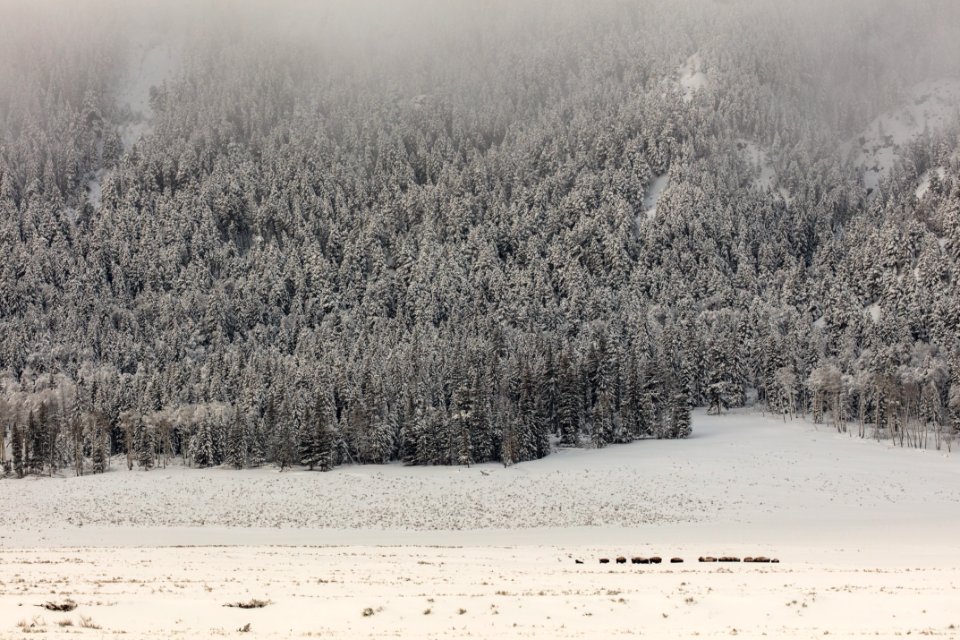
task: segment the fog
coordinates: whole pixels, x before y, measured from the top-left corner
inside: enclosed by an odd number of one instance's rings
[[[221,69],[250,62],[245,53],[286,53],[328,72],[346,69],[420,75],[439,70],[448,75],[491,73],[503,58],[543,56],[561,64],[555,73],[576,72],[568,53],[576,47],[601,47],[613,32],[625,33],[634,50],[628,53],[650,56],[666,75],[677,61],[698,50],[716,50],[712,63],[736,65],[743,50],[766,49],[767,72],[775,73],[783,58],[811,75],[791,80],[791,91],[816,91],[840,104],[866,95],[884,104],[895,90],[927,78],[956,77],[960,72],[960,7],[949,0],[903,2],[899,0],[648,0],[548,1],[378,0],[184,1],[125,1],[3,0],[0,27],[0,91],[5,105],[33,73],[49,74],[67,58],[81,62],[86,55],[114,65],[113,83],[125,81],[123,69],[139,45],[170,39],[197,56],[216,57]],[[777,77],[763,80],[776,86]]]

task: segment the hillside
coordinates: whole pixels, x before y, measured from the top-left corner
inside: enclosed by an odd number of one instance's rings
[[[366,13],[335,2],[325,12],[291,1],[274,11],[250,2],[223,16],[213,4],[169,9],[147,2],[136,12],[102,0],[81,11],[53,12],[49,3],[13,6],[0,34],[0,418],[5,476],[101,473],[116,455],[131,469],[163,466],[328,469],[353,464],[461,465],[537,460],[557,450],[689,437],[691,410],[748,407],[791,416],[806,414],[841,431],[936,450],[960,427],[960,128],[956,114],[960,20],[956,3],[939,0],[907,9],[892,0],[794,3],[747,2],[495,2],[496,10],[462,3],[412,2],[407,11],[374,1]]]

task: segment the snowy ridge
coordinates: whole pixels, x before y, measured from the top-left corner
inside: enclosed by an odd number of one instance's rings
[[[690,102],[696,92],[707,87],[709,80],[708,76],[704,71],[703,61],[699,52],[690,56],[678,70],[680,87],[683,91],[683,98],[685,102]]]
[[[778,176],[768,150],[756,143],[745,139],[740,139],[735,142],[745,162],[756,171],[756,175],[751,182],[751,188],[763,192],[772,192],[778,194],[787,204],[791,203],[793,198],[788,190],[782,187],[777,188]]]
[[[862,132],[852,144],[856,150],[855,163],[863,172],[863,184],[865,189],[872,191],[888,176],[895,165],[902,157],[904,147],[918,138],[926,131],[936,132],[949,125],[957,115],[960,104],[960,80],[941,80],[917,84],[909,91],[907,103],[902,107],[879,116]]]
[[[121,136],[125,150],[129,150],[143,135],[150,132],[149,120],[152,112],[150,105],[150,92],[153,87],[159,86],[172,77],[180,62],[181,46],[176,41],[162,40],[158,41],[142,40],[135,46],[127,79],[122,86],[118,101],[120,105],[129,108],[131,119],[123,128]]]
[[[651,183],[647,186],[644,196],[643,203],[644,213],[642,217],[638,217],[638,224],[643,222],[643,219],[651,220],[656,217],[657,204],[664,191],[669,187],[669,175],[665,173],[655,177]]]
[[[151,131],[150,120],[152,113],[150,105],[150,93],[152,88],[161,85],[172,76],[180,61],[182,45],[176,41],[152,40],[145,36],[138,39],[131,57],[127,74],[121,85],[117,100],[120,107],[128,111],[128,119],[120,128],[121,141],[125,152],[129,151],[138,140]],[[100,169],[88,178],[85,185],[88,201],[95,210],[100,206],[103,180],[106,174],[106,170]],[[76,216],[76,209],[67,210],[72,221]]]
[[[944,167],[938,167],[924,173],[921,177],[920,182],[915,192],[915,195],[918,200],[922,200],[928,191],[931,185],[933,175],[936,174],[941,181],[946,177],[946,171]]]

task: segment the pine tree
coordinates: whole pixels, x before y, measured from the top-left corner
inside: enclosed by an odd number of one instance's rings
[[[83,475],[84,452],[83,415],[78,391],[74,396],[71,405],[68,421],[68,427],[67,431],[69,435],[71,449],[70,453],[73,463],[76,476]]]
[[[311,414],[311,409],[307,408],[305,412],[303,420],[299,423],[299,463],[307,467],[311,472],[319,462],[320,458],[320,454],[317,440],[318,436],[316,425],[316,418]]]
[[[726,356],[721,347],[721,342],[717,339],[713,339],[709,345],[707,360],[707,385],[706,390],[708,409],[708,413],[719,414],[730,406],[731,400],[731,377]]]
[[[318,398],[316,411],[314,412],[316,449],[317,453],[317,464],[322,472],[331,471],[337,462],[337,437],[332,421],[334,417],[330,405]]]
[[[690,410],[686,393],[681,388],[673,397],[671,412],[671,420],[669,434],[669,438],[685,438],[691,436],[692,430]]]
[[[108,450],[107,435],[103,426],[102,419],[98,416],[91,416],[89,423],[91,455],[91,463],[93,474],[105,473],[108,463]]]
[[[247,428],[239,405],[234,411],[233,419],[230,423],[227,436],[227,449],[226,460],[227,464],[236,469],[242,469],[246,466],[247,460]]]
[[[25,478],[25,440],[22,427],[18,424],[14,423],[11,436],[11,443],[13,466],[15,474],[19,478]]]
[[[579,442],[581,426],[582,400],[579,382],[568,353],[564,350],[560,356],[558,366],[559,383],[558,388],[558,420],[560,432],[560,443],[565,446],[577,446]]]
[[[456,452],[455,463],[464,466],[470,466],[473,462],[472,425],[474,418],[474,400],[469,373],[463,369],[466,365],[462,365],[455,377],[453,384],[454,388],[453,393],[451,411],[451,425],[456,441]]]
[[[134,430],[134,445],[136,452],[137,461],[140,467],[145,470],[151,470],[155,463],[155,451],[156,447],[155,438],[155,431],[151,426],[146,424],[141,417],[138,421]]]
[[[41,473],[43,466],[43,462],[45,455],[45,443],[46,439],[45,434],[45,418],[46,414],[45,405],[41,404],[38,412],[39,418],[35,415],[33,411],[29,412],[26,428],[26,451],[25,460],[26,468],[29,473]]]
[[[192,439],[191,448],[191,457],[194,464],[201,468],[211,466],[215,464],[213,437],[211,425],[209,418],[205,416],[198,423]]]
[[[289,404],[284,402],[284,409],[278,416],[274,445],[274,461],[279,466],[281,471],[293,465],[296,460],[298,447],[296,439],[297,428],[295,422],[295,418],[289,408]]]

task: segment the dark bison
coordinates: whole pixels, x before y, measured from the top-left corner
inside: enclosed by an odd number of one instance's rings
[[[630,560],[632,564],[642,564],[644,563],[646,559],[641,557],[634,557]]]
[[[719,557],[718,562],[730,563],[733,562],[740,562],[740,559],[737,557],[729,556]]]
[[[717,561],[718,560],[714,557],[708,556],[702,556],[699,558],[699,562],[704,563],[713,563]]]
[[[585,563],[583,561],[579,559],[575,559],[575,564],[581,565]]]
[[[607,558],[600,558],[599,562],[602,564],[607,564],[611,561]]]
[[[658,556],[654,556],[649,559],[650,564],[659,564],[662,562],[662,558]]]
[[[683,558],[678,557],[674,557],[669,561],[674,564],[675,564],[684,562]]]
[[[625,557],[621,556],[616,558],[616,563],[619,564],[626,564],[627,560]]]

